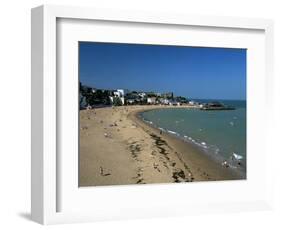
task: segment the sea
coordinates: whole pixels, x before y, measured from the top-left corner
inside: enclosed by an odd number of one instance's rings
[[[203,152],[221,163],[225,163],[225,167],[230,167],[237,170],[241,173],[246,174],[246,101],[230,100],[220,100],[218,101],[226,105],[235,107],[235,110],[207,111],[196,109],[177,108],[171,109],[159,109],[142,112],[140,115],[143,120],[153,126],[163,131],[175,136],[200,148]],[[206,103],[214,100],[196,100],[197,102]]]

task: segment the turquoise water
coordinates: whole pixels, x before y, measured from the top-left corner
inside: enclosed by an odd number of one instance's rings
[[[141,115],[143,120],[165,131],[197,146],[203,150],[204,152],[221,161],[226,161],[232,167],[245,172],[246,170],[246,101],[222,101],[224,104],[234,106],[237,110],[215,111],[204,111],[196,109],[175,108],[173,109],[160,109],[143,112]]]

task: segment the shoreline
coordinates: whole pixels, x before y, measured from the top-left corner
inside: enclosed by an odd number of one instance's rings
[[[166,109],[164,108],[152,108],[150,109],[145,109],[136,113],[135,116],[142,122],[152,128],[159,132],[164,133],[169,136],[173,138],[181,140],[183,142],[189,146],[191,146],[199,151],[203,155],[221,166],[227,159],[220,155],[214,155],[214,153],[207,150],[206,149],[206,145],[202,145],[201,142],[196,141],[190,136],[183,136],[176,132],[171,130],[160,127],[159,127],[153,122],[149,120],[146,120],[142,115],[143,112],[148,112],[153,110],[157,110]],[[238,177],[242,179],[246,179],[246,173],[243,168],[238,168],[228,163],[229,166],[227,167],[229,171],[232,171],[232,173],[237,174]],[[180,109],[182,108],[180,107],[171,107],[171,109]],[[190,108],[192,109],[196,109],[198,108]],[[182,110],[186,108],[183,107]],[[189,107],[186,109],[190,109]]]
[[[159,129],[148,124],[139,117],[139,114],[144,111],[158,109],[172,109],[178,107],[172,107],[147,105],[145,106],[127,106],[100,108],[96,108],[92,110],[80,110],[80,142],[79,165],[79,186],[125,185],[134,184],[170,183],[177,182],[206,181],[229,180],[245,179],[228,168],[226,168],[209,157],[198,148],[184,141],[177,137],[165,132],[160,133]],[[184,105],[179,108],[185,108]]]
[[[139,124],[146,132],[156,134],[166,141],[168,145],[170,145],[184,162],[189,165],[190,170],[195,177],[194,181],[219,180],[236,180],[245,179],[243,175],[233,169],[229,168],[222,167],[221,162],[217,161],[213,158],[205,153],[200,147],[188,142],[184,141],[181,137],[171,134],[164,130],[161,134],[159,128],[144,121],[141,116],[141,113],[153,110],[162,109],[168,109],[185,108],[183,107],[154,107],[132,112],[128,117]],[[187,109],[193,109],[188,107]]]

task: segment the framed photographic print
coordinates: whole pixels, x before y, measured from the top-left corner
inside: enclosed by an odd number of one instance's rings
[[[266,141],[270,134],[270,119],[273,104],[272,93],[273,26],[271,20],[222,17],[209,17],[121,11],[113,11],[57,6],[43,6],[32,9],[32,219],[43,224],[144,217],[181,215],[192,213],[253,210],[271,208],[271,183],[270,152]]]

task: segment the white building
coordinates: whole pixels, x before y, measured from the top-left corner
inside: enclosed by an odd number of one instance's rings
[[[118,89],[116,90],[120,95],[122,97],[126,96],[129,92],[129,90],[127,89]]]
[[[162,103],[166,105],[168,105],[170,102],[170,100],[165,98],[164,98]]]
[[[114,97],[119,97],[121,99],[123,106],[125,103],[125,95],[128,94],[129,91],[125,89],[118,89],[113,92],[113,96],[111,96],[109,97],[112,104],[113,102]]]
[[[130,104],[134,104],[135,103],[135,99],[127,99],[127,103]]]
[[[147,103],[150,104],[156,104],[156,97],[148,97],[147,99]]]
[[[189,101],[190,106],[191,105],[195,105],[195,101]]]
[[[147,95],[145,94],[147,93],[141,92],[137,94],[139,95],[137,96],[141,96],[139,97],[143,98]]]
[[[113,103],[113,101],[115,97],[119,97],[121,100],[123,106],[125,102],[125,98],[124,97],[116,96],[114,93],[114,96],[109,96],[109,98],[112,105]]]
[[[117,90],[113,92],[114,96],[119,97],[123,97],[124,96],[124,92],[121,90]]]
[[[170,101],[169,104],[171,106],[177,106],[178,105],[177,102],[173,101]]]

